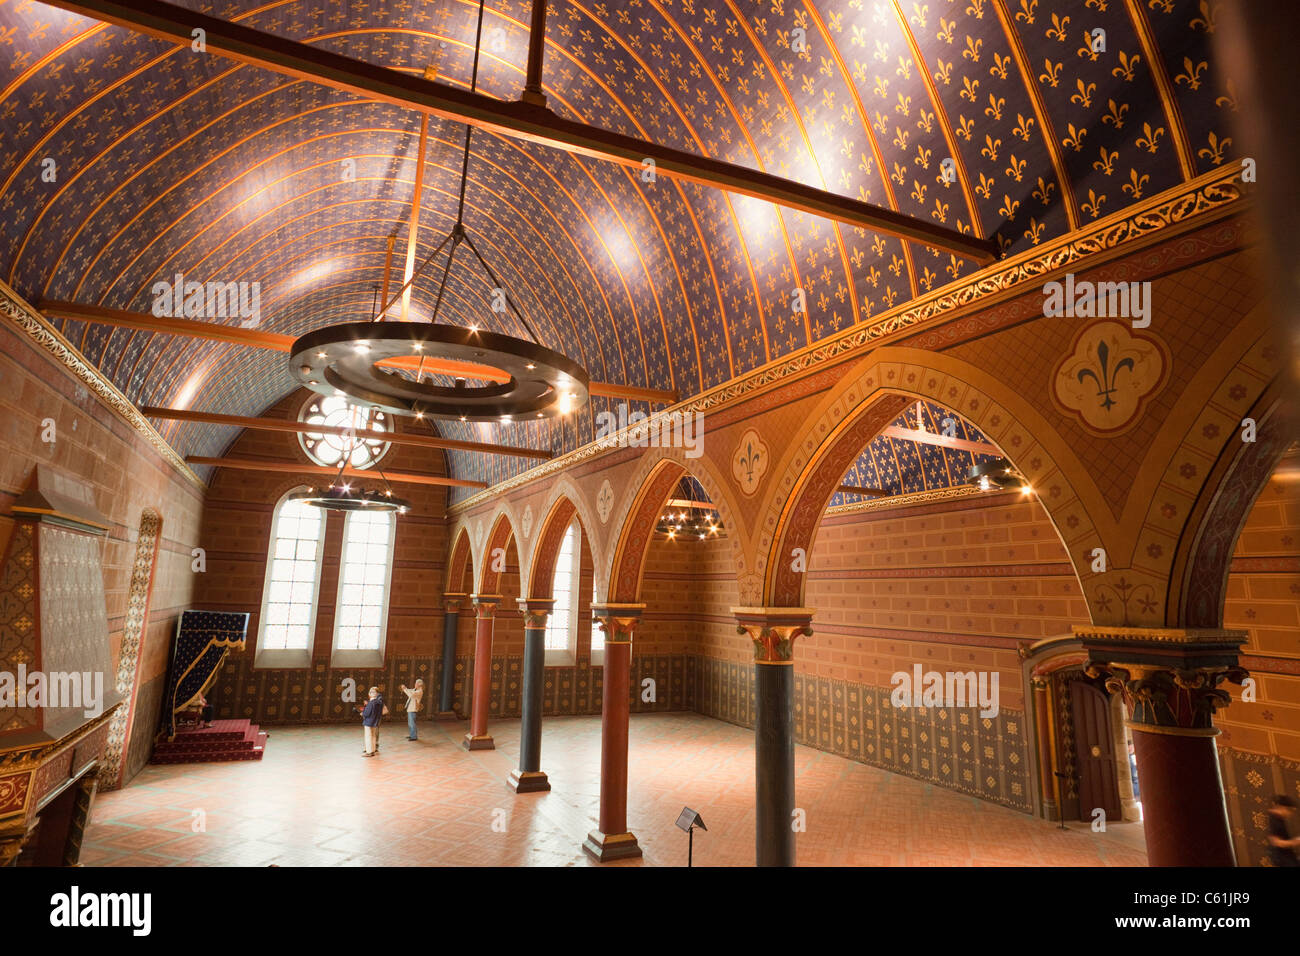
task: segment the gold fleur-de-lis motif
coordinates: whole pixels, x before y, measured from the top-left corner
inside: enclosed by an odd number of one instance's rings
[[[881,274],[875,266],[872,266],[869,270],[865,277],[867,281],[873,288],[877,287]]]
[[[1062,139],[1062,145],[1077,152],[1081,150],[1082,146],[1082,142],[1087,133],[1086,128],[1076,129],[1072,123],[1067,125],[1067,136]]]
[[[905,186],[905,181],[906,173],[902,166],[895,161],[890,178],[900,186]]]
[[[1012,152],[1009,158],[1009,165],[1005,171],[1006,175],[1018,182],[1022,180],[1024,171],[1027,164],[1027,160],[1018,160]]]
[[[1042,177],[1038,177],[1037,182],[1037,187],[1032,194],[1033,198],[1038,199],[1042,205],[1046,206],[1050,204],[1051,197],[1056,188],[1055,182],[1047,182]]]
[[[967,76],[963,76],[963,88],[959,94],[962,98],[974,103],[976,99],[979,82],[978,80],[974,80]]]
[[[1106,198],[1105,194],[1098,196],[1093,189],[1089,189],[1088,201],[1080,205],[1080,208],[1094,219],[1099,217],[1101,209],[1101,205],[1105,202]]]
[[[1080,78],[1077,82],[1077,92],[1071,95],[1070,101],[1077,104],[1081,107],[1086,109],[1090,106],[1092,94],[1095,92],[1096,84],[1092,83],[1085,84]]]
[[[1027,142],[1031,139],[1031,130],[1036,120],[1032,117],[1027,118],[1017,112],[1017,125],[1012,129],[1012,133]]]
[[[898,95],[898,101],[895,107],[895,111],[905,116],[910,115],[911,96],[905,96],[900,92]]]
[[[908,145],[909,133],[901,128],[896,126],[895,131],[895,136],[893,140],[893,145],[901,150],[907,149]]]
[[[1004,80],[1007,78],[1009,68],[1011,61],[1010,54],[1005,57],[994,51],[994,62],[989,71],[991,75]]]
[[[1109,112],[1103,118],[1103,124],[1113,125],[1116,130],[1122,128],[1124,122],[1123,118],[1129,108],[1127,104],[1121,104],[1117,105],[1113,99],[1108,100],[1108,108]]]
[[[1108,5],[1108,0],[1085,0],[1085,6],[1096,9],[1100,12],[1106,12]]]
[[[998,156],[1001,144],[1001,139],[992,139],[990,134],[986,134],[986,141],[985,145],[981,150],[981,154],[991,161],[996,161]]]
[[[941,41],[952,44],[954,38],[955,22],[950,22],[941,16],[940,21],[940,29],[936,36]]]
[[[923,146],[918,144],[917,151],[917,155],[914,160],[914,164],[918,165],[925,169],[929,169],[930,159],[932,155],[932,150],[928,149]]]
[[[937,275],[931,271],[928,267],[924,267],[922,275],[919,280],[920,284],[926,291],[930,290]]]
[[[973,0],[966,8],[965,12],[976,19],[982,19],[984,10],[984,0]]]
[[[902,267],[905,264],[903,259],[896,254],[893,254],[888,269],[896,276],[901,276]]]
[[[1094,170],[1099,170],[1108,176],[1112,174],[1115,161],[1118,155],[1117,151],[1108,151],[1104,146],[1100,148],[1100,159],[1096,161],[1092,164]]]
[[[951,72],[953,64],[951,62],[946,63],[941,59],[937,59],[938,68],[934,74],[935,81],[944,85],[950,85]]]
[[[928,5],[923,4],[913,3],[913,10],[914,14],[911,20],[917,26],[922,29],[925,29],[927,20],[928,10]]]
[[[1226,89],[1225,95],[1216,98],[1215,103],[1216,107],[1222,108],[1226,107],[1235,113],[1237,110],[1237,98],[1235,89],[1235,85],[1232,79],[1228,78],[1225,85]]]
[[[994,179],[987,177],[983,172],[979,172],[979,182],[974,191],[986,199],[990,196],[991,189],[994,183]]]
[[[1020,10],[1015,15],[1015,20],[1023,22],[1027,25],[1032,25],[1035,21],[1035,11],[1038,4],[1039,0],[1020,0]]]
[[[879,62],[884,63],[888,60],[889,44],[878,39],[875,44],[875,51],[871,56]]]
[[[933,131],[935,120],[935,114],[924,109],[920,109],[918,112],[917,128],[928,134]]]
[[[1150,123],[1144,123],[1144,134],[1136,140],[1136,144],[1139,148],[1144,149],[1151,153],[1155,153],[1158,148],[1158,143],[1160,139],[1164,134],[1163,127],[1158,127],[1153,131]]]
[[[1052,14],[1052,26],[1045,31],[1045,35],[1050,39],[1054,39],[1062,43],[1066,40],[1068,25],[1071,19],[1067,16],[1063,17],[1057,14]]]
[[[895,72],[900,77],[905,80],[910,80],[911,73],[913,62],[910,58],[906,58],[899,56],[898,61],[899,65]]]
[[[1232,139],[1228,137],[1219,140],[1216,134],[1211,131],[1208,136],[1209,147],[1198,150],[1198,157],[1209,159],[1212,165],[1220,165],[1224,160],[1223,152],[1232,143]]]
[[[1173,12],[1175,0],[1149,0],[1148,5],[1150,9],[1157,10],[1166,14]]]
[[[873,92],[876,96],[883,99],[887,98],[888,88],[890,81],[886,78],[878,75],[874,77],[875,81],[875,86]]]
[[[1201,74],[1208,68],[1208,64],[1205,60],[1195,64],[1190,58],[1185,57],[1183,61],[1184,71],[1175,77],[1175,85],[1186,83],[1191,91],[1199,90],[1201,83]]]
[[[1133,82],[1136,68],[1141,61],[1141,55],[1135,54],[1131,57],[1123,51],[1119,51],[1118,56],[1119,66],[1112,68],[1111,75],[1122,78],[1126,82]]]
[[[1003,204],[998,211],[1006,220],[1014,219],[1020,204],[1020,200],[1012,200],[1008,195],[1004,194]]]
[[[963,58],[969,59],[973,63],[979,62],[981,48],[983,43],[982,39],[972,37],[969,35],[966,36],[966,49],[962,52]]]
[[[1005,98],[996,97],[992,94],[989,95],[989,106],[985,108],[984,113],[996,121],[1001,119],[1002,111],[1005,104]]]
[[[945,267],[945,271],[954,278],[957,278],[961,270],[961,262],[955,254],[950,254],[949,262]],[[969,231],[969,227],[964,227],[959,219],[958,226],[963,231]]]
[[[954,131],[956,135],[960,136],[969,142],[973,131],[974,121],[963,116],[959,116],[959,123]]]
[[[926,190],[925,186],[914,180],[914,187],[910,197],[919,205],[923,205],[925,200]]]
[[[1030,240],[1031,244],[1036,245],[1039,243],[1045,229],[1045,224],[1037,222],[1035,218],[1031,217],[1029,221],[1029,225],[1023,235]]]
[[[1038,79],[1040,83],[1045,83],[1053,88],[1057,87],[1063,63],[1059,63],[1053,64],[1049,59],[1045,59],[1044,64],[1045,72],[1039,75]]]
[[[1212,7],[1208,0],[1200,0],[1199,7],[1201,16],[1190,20],[1188,26],[1192,29],[1200,29],[1209,34],[1213,34],[1217,28],[1216,20],[1218,11],[1218,7]]]
[[[1139,176],[1136,170],[1132,168],[1130,170],[1130,182],[1122,186],[1122,191],[1131,194],[1132,198],[1136,200],[1142,197],[1145,186],[1149,179],[1149,175],[1144,174]]]
[[[1076,56],[1094,61],[1098,59],[1100,54],[1094,47],[1093,38],[1091,32],[1086,28],[1082,30],[1083,38],[1083,43],[1076,51]]]

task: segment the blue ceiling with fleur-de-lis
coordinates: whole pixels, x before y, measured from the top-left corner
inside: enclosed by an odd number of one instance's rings
[[[1202,0],[765,0],[632,0],[596,3],[555,0],[548,15],[544,87],[551,109],[573,119],[771,173],[989,238],[1007,253],[1028,249],[1231,160],[1235,87],[1212,63],[1216,4]],[[181,272],[188,280],[260,282],[262,330],[291,335],[370,315],[392,237],[399,276],[414,190],[419,118],[415,113],[21,0],[0,5],[0,276],[30,301],[52,298],[147,313],[153,284]],[[950,254],[746,198],[476,131],[466,196],[465,225],[544,344],[581,361],[593,380],[697,393],[974,271],[977,266]],[[467,0],[231,0],[188,7],[379,65],[468,87],[479,4]],[[257,415],[293,388],[282,354],[64,320],[59,328],[135,402]],[[478,89],[496,98],[518,99],[523,83],[531,0],[493,0],[486,5]],[[431,121],[416,257],[430,254],[454,221],[463,126]],[[445,434],[568,450],[592,438],[594,415],[612,404],[602,398],[568,421],[511,425],[438,424]],[[459,253],[438,320],[527,334],[490,308],[490,282]],[[182,454],[219,455],[236,433],[226,426],[166,422],[162,430]],[[453,475],[495,482],[528,466],[521,460],[451,453]],[[414,316],[429,318],[440,270],[431,269],[414,287]],[[790,309],[793,289],[804,289],[805,312]]]

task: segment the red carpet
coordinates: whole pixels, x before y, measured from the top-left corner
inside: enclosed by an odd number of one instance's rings
[[[174,764],[250,760],[262,760],[268,735],[246,719],[213,721],[212,727],[179,731],[174,741],[163,741],[156,744],[151,762],[155,764]]]

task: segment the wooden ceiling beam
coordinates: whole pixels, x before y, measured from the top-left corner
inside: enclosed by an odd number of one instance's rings
[[[237,416],[206,412],[148,406],[141,406],[140,413],[149,418],[218,424],[256,430],[349,436],[362,440],[378,440],[394,444],[457,450],[544,460],[552,459],[553,453],[546,450],[458,440],[401,432],[376,431],[306,423],[282,419]]]
[[[986,264],[997,259],[997,242],[757,170],[638,139],[562,117],[531,101],[509,102],[351,58],[323,48],[277,36],[157,0],[45,0],[50,5],[189,48],[197,31],[202,29],[207,51],[250,65],[442,118],[464,123],[501,135],[639,169],[651,160],[658,174],[763,200],[787,208],[875,232],[910,240]]]
[[[885,489],[852,485],[850,484],[841,484],[837,489],[838,492],[863,495],[868,496],[890,496],[890,492]]]
[[[206,339],[291,354],[295,337],[216,323],[169,317],[55,300],[42,300],[37,308],[45,315],[144,331]],[[680,400],[677,390],[663,390],[591,381],[588,388],[591,395],[626,400],[635,400],[661,404],[673,404]],[[437,373],[474,380],[502,382],[509,378],[491,369],[448,360],[425,358],[423,367],[424,373]],[[379,364],[391,367],[416,369],[421,360],[413,356],[408,359],[392,359]]]
[[[1002,457],[1002,452],[995,446],[988,443],[975,442],[917,429],[888,426],[880,434],[886,437],[902,440],[962,450],[977,454],[984,454]]]
[[[334,477],[340,473],[337,468],[304,464],[248,459],[195,456],[186,456],[185,461],[189,464],[278,473]],[[384,472],[381,478],[377,469],[363,470],[348,468],[342,471],[343,477],[356,478],[371,478],[396,483],[475,488],[480,489],[488,487],[487,483],[425,474]]]

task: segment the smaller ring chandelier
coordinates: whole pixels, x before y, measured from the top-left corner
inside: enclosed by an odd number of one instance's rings
[[[987,462],[971,466],[968,470],[967,483],[977,486],[981,491],[1000,490],[1019,490],[1024,494],[1032,493],[1032,487],[1019,471],[1013,466],[1008,458],[996,458]]]
[[[343,394],[352,402],[394,414],[466,421],[510,421],[561,416],[587,403],[590,394],[587,371],[567,357],[537,344],[538,335],[511,299],[465,229],[463,219],[472,127],[466,125],[457,216],[451,230],[371,322],[352,322],[327,327],[298,338],[292,346],[289,370],[300,384],[323,395]],[[436,324],[456,251],[463,242],[489,278],[490,286],[532,337],[532,341],[477,329]],[[380,320],[446,248],[446,260],[429,324]],[[480,0],[470,91],[476,92],[484,5]],[[428,363],[430,372],[453,375],[454,383],[451,387],[422,382]],[[489,384],[467,386],[466,377],[483,377]],[[415,370],[413,379],[390,369]],[[417,191],[412,208],[421,200]]]
[[[724,528],[717,511],[700,489],[700,498],[696,497],[696,484],[693,479],[685,478],[677,487],[677,492],[685,497],[671,497],[666,504],[666,509],[657,522],[655,532],[663,534],[671,541],[693,537],[703,540],[718,535]]]

